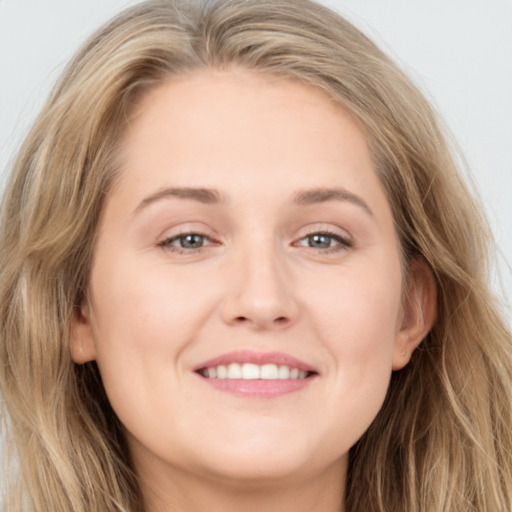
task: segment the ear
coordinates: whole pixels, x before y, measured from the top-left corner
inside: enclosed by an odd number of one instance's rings
[[[71,321],[70,338],[70,352],[73,361],[78,364],[82,364],[96,359],[96,349],[91,321],[90,306],[85,303],[79,307],[75,308]]]
[[[404,298],[403,314],[395,342],[393,353],[393,370],[399,370],[407,365],[413,352],[427,335],[435,322],[437,297],[435,281],[429,267],[423,259],[418,258],[411,261],[410,265],[407,294]]]

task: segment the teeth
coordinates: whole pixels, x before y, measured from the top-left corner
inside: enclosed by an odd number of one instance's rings
[[[242,364],[234,363],[227,365],[221,365],[204,369],[200,372],[204,377],[222,379],[241,379],[250,380],[261,379],[266,380],[305,379],[307,376],[307,372],[284,365],[266,364],[260,366],[252,363],[246,363]]]
[[[279,375],[279,371],[277,365],[273,364],[267,364],[262,366],[261,367],[260,374],[262,379],[278,379]]]
[[[252,380],[259,379],[260,377],[260,367],[255,364],[247,363],[242,365],[241,369],[242,373],[242,377],[243,379]]]
[[[232,379],[238,379],[242,378],[242,370],[240,365],[236,363],[233,363],[228,366],[227,374],[227,378]]]
[[[278,378],[281,379],[289,379],[290,377],[290,368],[287,366],[286,366],[282,365],[284,366],[279,366],[278,373]]]

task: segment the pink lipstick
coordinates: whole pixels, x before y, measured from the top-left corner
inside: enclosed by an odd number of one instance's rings
[[[219,390],[243,396],[272,397],[289,393],[303,389],[310,384],[318,374],[313,367],[287,354],[276,352],[257,352],[246,350],[227,353],[204,362],[195,368],[196,374],[201,377],[204,382]]]

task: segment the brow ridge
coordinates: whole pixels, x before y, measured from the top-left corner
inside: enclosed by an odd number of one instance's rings
[[[136,208],[135,212],[143,209],[151,204],[170,197],[193,200],[205,204],[217,204],[225,202],[224,196],[218,191],[214,189],[199,187],[167,187],[159,190],[142,200]],[[373,212],[365,201],[359,196],[343,188],[316,188],[297,192],[293,198],[293,203],[302,206],[310,205],[332,201],[347,201],[360,207],[366,211],[369,215],[373,216]]]
[[[374,216],[372,211],[366,201],[365,201],[359,196],[343,188],[318,188],[299,192],[294,196],[293,203],[300,205],[309,205],[331,201],[347,201],[360,207],[366,211],[369,215]]]
[[[189,187],[168,187],[159,190],[142,200],[135,210],[136,212],[143,209],[151,204],[163,199],[171,197],[182,199],[188,199],[197,201],[206,204],[215,204],[224,202],[224,199],[220,193],[213,189]]]

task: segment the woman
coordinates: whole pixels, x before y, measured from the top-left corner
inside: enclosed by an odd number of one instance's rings
[[[3,202],[1,228],[1,388],[20,471],[14,471],[7,510],[139,511],[188,510],[505,511],[512,507],[512,369],[511,336],[488,289],[486,270],[490,239],[482,217],[458,175],[437,120],[426,101],[396,66],[354,27],[330,11],[308,1],[147,2],[123,13],[90,39],[68,67],[20,152]]]

